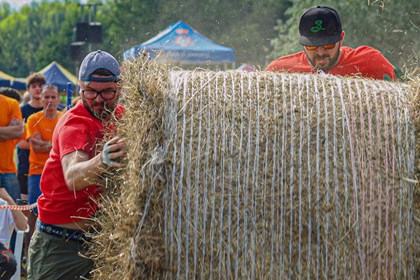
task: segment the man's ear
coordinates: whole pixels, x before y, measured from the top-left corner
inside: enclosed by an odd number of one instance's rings
[[[340,40],[341,44],[342,43],[345,37],[345,33],[346,32],[342,31],[341,37]]]
[[[83,82],[79,80],[78,85],[79,88],[78,93],[81,98],[83,97],[82,94],[82,84]]]

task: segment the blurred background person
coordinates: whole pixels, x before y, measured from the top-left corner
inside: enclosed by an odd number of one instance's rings
[[[41,100],[44,110],[33,114],[27,119],[27,139],[30,144],[29,167],[28,190],[28,203],[32,204],[36,202],[41,193],[40,187],[39,185],[42,172],[52,146],[51,145],[52,137],[54,129],[62,113],[56,109],[60,101],[59,98],[58,88],[53,85],[45,85],[41,92]],[[37,207],[31,212],[29,213],[28,220],[30,227],[28,237],[30,241],[35,226],[37,211]]]
[[[43,108],[41,100],[41,94],[42,86],[46,83],[46,79],[42,74],[38,73],[34,73],[28,77],[27,84],[27,91],[29,95],[30,100],[28,103],[21,105],[20,109],[22,114],[22,118],[27,122],[29,116],[33,114],[42,110]],[[27,201],[28,197],[28,182],[29,160],[29,143],[24,139],[19,141],[17,150],[18,160],[18,178],[23,201]]]
[[[21,102],[21,96],[18,91],[12,88],[6,87],[0,87],[0,94],[7,96],[7,97],[12,98],[19,102]]]
[[[21,138],[24,130],[21,112],[19,108],[19,104],[16,100],[0,94],[0,150],[1,154],[0,167],[0,184],[2,188],[5,188],[14,201],[21,198],[20,195],[20,189],[16,173],[16,166],[14,158],[14,152],[16,144]]]
[[[31,115],[37,112],[42,111],[43,108],[41,100],[41,94],[42,86],[46,83],[46,79],[43,74],[37,73],[33,73],[28,77],[27,82],[27,92],[29,96],[29,102],[20,106],[22,117],[25,123]],[[25,139],[23,139],[17,143],[18,170],[18,175],[17,175],[19,183],[21,195],[22,195],[22,204],[27,204],[28,196],[28,183],[29,161],[29,157],[30,149],[29,142]],[[29,245],[29,235],[25,233],[25,243],[24,250],[26,256],[27,254],[27,249]],[[12,242],[13,244],[15,233],[12,238]]]
[[[323,72],[328,74],[344,76],[357,76],[382,80],[396,80],[396,76],[394,66],[377,50],[371,47],[365,46],[361,46],[355,49],[346,46],[342,46],[345,35],[338,12],[333,8],[325,6],[316,6],[305,11],[300,18],[299,29],[300,36],[298,41],[303,47],[303,51],[293,54],[281,57],[271,62],[265,70],[296,73],[312,73]]]
[[[23,105],[27,104],[30,100],[30,95],[28,91],[24,91],[26,92],[22,95],[21,101],[21,105]]]

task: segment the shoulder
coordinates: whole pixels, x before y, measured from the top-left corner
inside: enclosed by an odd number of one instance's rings
[[[20,115],[20,110],[18,101],[17,101],[14,99],[0,94],[0,100],[1,106],[2,108],[6,108],[7,111],[12,112],[19,112]]]
[[[395,72],[394,71],[394,67],[384,56],[380,51],[372,47],[366,46],[361,46],[357,48],[342,47],[343,61],[343,66],[353,67],[355,69],[359,72],[361,76],[369,78],[380,79],[387,79],[396,80]]]
[[[96,130],[101,127],[102,127],[101,122],[91,115],[86,109],[82,103],[78,103],[75,107],[71,108],[70,110],[63,114],[60,111],[59,119],[57,125],[60,130],[80,130],[81,133],[85,133],[90,130]]]
[[[370,58],[370,59],[374,58],[378,58],[385,59],[386,60],[382,53],[378,50],[372,47],[366,46],[361,46],[356,48],[352,48],[344,46],[341,50],[342,50],[343,54],[347,55],[348,56],[357,57]]]
[[[10,98],[6,96],[2,95],[2,100],[4,97],[4,101],[10,105],[10,106],[15,108],[19,108],[19,102],[16,100],[12,98]]]
[[[283,69],[287,69],[291,68],[297,64],[302,63],[304,56],[305,56],[303,51],[300,52],[280,57],[274,60],[269,64],[265,70],[266,71],[278,71]]]
[[[39,111],[39,112],[34,113],[30,115],[27,119],[27,123],[28,122],[35,120],[39,120],[43,115],[43,111]]]

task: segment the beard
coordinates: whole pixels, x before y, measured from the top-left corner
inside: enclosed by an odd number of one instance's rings
[[[95,117],[100,120],[107,120],[113,113],[116,107],[116,102],[112,103],[112,105],[110,105],[105,102],[99,102],[93,101],[91,105],[88,104],[85,99],[82,99],[83,103],[85,107],[90,113],[92,115]],[[99,106],[103,106],[103,109],[93,109],[94,106]]]
[[[340,56],[340,51],[339,51],[332,57],[329,55],[315,55],[311,60],[308,56],[308,59],[315,69],[318,70],[325,72],[327,72],[333,68],[336,64]],[[320,65],[316,63],[318,60],[322,60],[323,59],[329,59],[329,63],[328,63],[324,65]]]

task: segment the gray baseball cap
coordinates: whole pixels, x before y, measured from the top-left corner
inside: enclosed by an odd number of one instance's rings
[[[81,64],[79,72],[79,80],[86,82],[94,81],[99,82],[108,82],[117,81],[117,80],[121,73],[120,66],[117,60],[110,54],[104,51],[98,50],[90,53],[85,57]],[[92,73],[99,69],[105,69],[109,71],[112,75],[112,77],[92,77]]]

